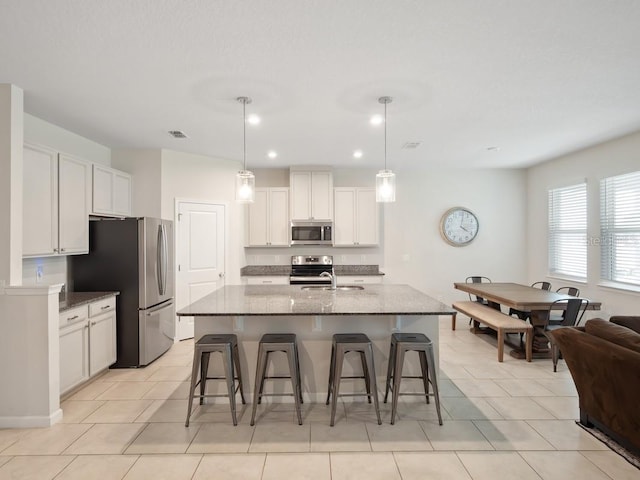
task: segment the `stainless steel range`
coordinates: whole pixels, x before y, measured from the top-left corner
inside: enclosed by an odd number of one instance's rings
[[[333,257],[328,255],[310,256],[299,255],[291,257],[291,265],[290,284],[301,285],[331,285],[331,276],[321,276],[322,272],[333,273]]]

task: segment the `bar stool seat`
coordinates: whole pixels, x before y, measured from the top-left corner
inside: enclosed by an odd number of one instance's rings
[[[430,403],[429,397],[434,396],[439,424],[442,425],[439,394],[435,369],[435,361],[432,342],[426,335],[419,333],[394,333],[391,337],[391,341],[384,400],[386,404],[390,389],[393,393],[392,402],[391,424],[394,425],[397,412],[398,396],[405,395],[426,396],[426,403]],[[405,354],[410,351],[416,351],[419,355],[421,367],[421,376],[402,376]],[[400,393],[401,378],[423,379],[424,393]],[[433,388],[433,395],[429,391],[429,383]]]
[[[330,426],[334,426],[338,397],[343,396],[358,396],[363,394],[355,393],[340,394],[340,380],[343,378],[364,378],[368,400],[369,404],[373,395],[375,409],[379,426],[382,423],[380,413],[376,378],[373,357],[373,352],[372,343],[366,334],[359,333],[352,333],[348,334],[333,334],[331,358],[329,372],[328,391],[326,405],[332,398],[331,409],[331,415]],[[359,352],[363,371],[363,375],[357,376],[342,376],[343,366],[345,354],[349,352]]]
[[[213,397],[229,397],[233,425],[237,426],[236,405],[235,395],[239,388],[242,404],[245,403],[239,357],[237,336],[233,334],[208,334],[200,338],[195,344],[187,416],[185,426],[188,427],[190,419],[194,397],[199,397],[200,405],[204,405],[204,398]],[[225,376],[208,376],[209,357],[212,352],[221,352]],[[226,380],[227,394],[206,394],[206,384],[207,380]],[[200,395],[194,395],[194,391],[200,384]],[[198,380],[198,372],[200,372],[200,379]]]
[[[301,404],[303,404],[298,350],[297,345],[296,334],[264,334],[260,340],[258,350],[252,413],[250,425],[254,426],[257,407],[264,396],[277,396],[290,395],[294,396],[298,423],[302,426]],[[286,353],[289,367],[289,376],[267,376],[266,374],[269,355],[274,352],[282,352]],[[287,379],[291,379],[293,393],[289,394],[268,394],[264,393],[264,384],[266,379]]]

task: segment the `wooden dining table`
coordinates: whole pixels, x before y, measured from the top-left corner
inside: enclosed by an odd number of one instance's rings
[[[543,332],[549,320],[550,308],[555,301],[576,298],[572,296],[516,283],[472,283],[456,282],[453,286],[459,290],[484,299],[492,306],[497,309],[503,306],[525,312],[529,312],[530,321],[534,328],[533,349],[533,358],[547,358],[551,355],[548,341]],[[509,354],[516,358],[524,358],[524,352],[520,345],[511,345],[515,348]],[[600,310],[601,303],[589,300],[588,310]],[[559,303],[552,306],[559,310],[563,309],[563,303]]]

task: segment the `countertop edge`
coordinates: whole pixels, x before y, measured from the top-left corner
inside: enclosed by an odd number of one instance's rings
[[[118,291],[112,291],[108,292],[67,292],[63,295],[60,296],[61,300],[60,299],[59,313],[69,310],[73,308],[92,303],[112,296],[116,296],[121,293]]]

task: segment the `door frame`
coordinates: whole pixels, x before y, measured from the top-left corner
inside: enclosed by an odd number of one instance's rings
[[[225,267],[224,285],[227,281],[226,271],[229,261],[229,236],[228,232],[229,226],[229,202],[225,201],[217,201],[209,199],[199,199],[180,197],[174,197],[174,227],[173,231],[174,237],[174,276],[175,294],[174,301],[177,305],[178,279],[178,261],[180,257],[178,253],[181,247],[179,239],[179,221],[178,217],[179,213],[179,207],[181,203],[195,203],[209,205],[215,205],[224,207],[225,216],[224,223],[223,255]],[[178,324],[179,318],[176,314],[174,324],[174,343],[178,343]]]

